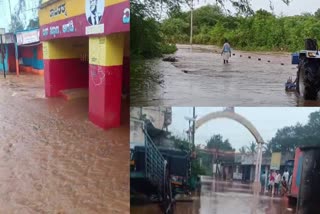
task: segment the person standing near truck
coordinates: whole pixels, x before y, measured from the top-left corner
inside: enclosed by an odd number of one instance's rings
[[[278,170],[277,172],[276,170],[275,185],[275,194],[278,195],[279,193],[279,188],[281,180],[281,175]]]
[[[285,169],[285,173],[284,171],[283,176],[285,177],[287,184],[289,181],[289,173],[287,169]]]
[[[223,61],[225,65],[227,63],[228,65],[228,61],[231,56],[231,48],[230,44],[229,44],[227,39],[225,39],[225,44],[224,42],[223,48],[221,54],[222,57],[223,55]]]
[[[261,186],[261,193],[264,193],[265,187],[266,176],[267,176],[264,170],[263,173],[260,178]]]
[[[272,198],[274,194],[274,188],[275,178],[275,174],[272,170],[270,173],[269,181],[271,193]]]

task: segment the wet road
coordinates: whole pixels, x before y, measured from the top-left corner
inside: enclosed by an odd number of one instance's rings
[[[231,214],[235,213],[240,214],[286,214],[295,213],[295,207],[289,207],[287,199],[278,197],[272,198],[266,195],[261,195],[254,198],[252,187],[252,185],[233,182],[216,182],[209,178],[205,178],[202,182],[201,192],[199,196],[196,195],[192,196],[193,202],[177,202],[174,214]],[[131,207],[131,213],[136,214],[145,214],[149,213],[158,214],[162,214],[158,206],[154,204],[150,205]]]
[[[320,102],[307,102],[292,92],[286,93],[284,89],[284,84],[290,75],[295,78],[297,70],[297,65],[291,65],[291,58],[290,54],[269,53],[258,53],[234,51],[236,55],[231,57],[230,64],[224,65],[218,49],[212,46],[202,46],[196,45],[191,49],[189,45],[178,45],[178,50],[174,55],[179,61],[174,63],[164,62],[160,59],[147,60],[145,64],[140,66],[138,71],[131,72],[131,105],[138,106],[162,105],[169,106],[195,105],[196,106],[202,105],[247,106],[319,106]]]
[[[128,111],[123,110],[122,127],[106,131],[95,126],[87,120],[88,104],[88,99],[66,101],[60,98],[44,99],[43,77],[32,75],[21,75],[20,77],[10,76],[6,79],[0,78],[0,192],[0,213],[35,214],[33,213],[67,214],[125,213],[129,213],[129,182],[128,164],[129,159],[128,144],[129,138]]]

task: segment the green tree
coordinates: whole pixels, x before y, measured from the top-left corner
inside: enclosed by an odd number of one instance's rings
[[[246,154],[247,152],[247,148],[244,146],[242,146],[239,150],[240,153],[242,154]]]
[[[253,154],[255,154],[257,149],[257,144],[255,142],[251,142],[246,148],[247,148],[248,153]]]
[[[267,143],[263,145],[263,154],[267,156],[271,156],[272,154],[272,144],[271,143]]]
[[[219,135],[213,135],[207,142],[207,148],[210,149],[218,149],[224,151],[230,151],[234,150],[230,143],[228,139],[225,140],[224,141],[222,136],[218,134]]]
[[[28,25],[26,29],[32,29],[39,28],[39,18],[35,18],[37,19],[32,19],[30,20]]]
[[[318,19],[320,19],[320,8],[315,12],[314,16]]]
[[[188,152],[191,152],[191,145],[188,141],[187,139],[181,138],[177,136],[171,136],[170,138],[174,143],[174,147],[177,149]]]

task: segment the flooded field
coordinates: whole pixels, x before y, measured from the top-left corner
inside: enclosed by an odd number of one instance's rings
[[[286,214],[295,213],[295,207],[291,207],[288,205],[288,201],[286,197],[276,197],[272,198],[267,195],[254,196],[253,194],[252,185],[246,184],[227,182],[218,182],[209,179],[201,183],[202,184],[200,196],[196,194],[192,196],[192,202],[177,202],[175,208],[174,214],[227,214],[231,213],[244,214]],[[150,205],[136,206],[131,206],[131,213],[136,214],[145,214],[150,213],[157,214],[161,214],[161,212],[158,205],[154,204],[148,204]]]
[[[5,79],[0,76],[0,196],[0,213],[24,214],[45,213],[55,214],[104,213],[129,213],[129,174],[128,170],[129,158],[128,145],[129,139],[128,108],[124,108],[122,121],[123,125],[119,128],[105,131],[92,124],[88,119],[88,99],[82,99],[67,101],[60,98],[45,99],[44,94],[43,77],[32,75],[22,75],[18,77],[10,75]]]
[[[134,68],[139,71],[131,72],[131,105],[136,106],[166,105],[167,106],[198,105],[253,106],[319,106],[320,102],[316,101],[315,102],[305,101],[292,92],[288,93],[285,90],[284,85],[290,75],[295,78],[297,70],[297,65],[292,65],[290,54],[248,52],[234,51],[235,55],[230,58],[230,64],[224,65],[220,54],[221,50],[211,46],[194,45],[192,49],[187,45],[178,45],[178,50],[174,55],[178,61],[173,63],[168,62],[164,62],[160,59],[147,60],[144,64]]]

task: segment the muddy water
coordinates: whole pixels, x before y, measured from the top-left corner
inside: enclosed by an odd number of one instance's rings
[[[251,106],[319,106],[320,102],[307,102],[292,92],[286,93],[284,89],[284,84],[290,75],[295,78],[297,70],[297,65],[291,65],[291,58],[290,54],[248,52],[233,51],[236,55],[231,57],[230,64],[224,65],[218,49],[212,46],[206,46],[196,45],[191,49],[189,45],[178,45],[178,51],[174,54],[178,61],[174,63],[164,62],[160,59],[149,60],[144,64],[145,68],[140,71],[138,75],[133,75],[131,81],[131,105],[139,106],[152,105],[165,105],[169,106],[186,105],[200,105]]]
[[[122,127],[106,131],[102,130],[87,120],[88,104],[88,99],[66,101],[60,98],[44,99],[43,77],[31,75],[21,75],[20,77],[10,76],[6,79],[0,78],[0,193],[0,213],[32,214],[36,213],[65,214],[82,213],[129,213],[129,185],[128,162],[129,158],[128,145],[128,112],[123,110]]]
[[[295,213],[295,207],[290,207],[286,198],[277,197],[273,198],[267,195],[262,195],[254,197],[252,189],[252,185],[246,184],[227,182],[215,182],[213,179],[204,181],[202,184],[200,195],[196,194],[192,196],[192,202],[177,202],[175,208],[175,214],[227,214],[231,213],[244,214],[284,214]],[[161,212],[156,204],[150,204],[148,205],[131,207],[131,213],[138,214],[145,214],[150,213],[157,214],[161,214]]]

